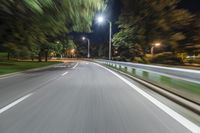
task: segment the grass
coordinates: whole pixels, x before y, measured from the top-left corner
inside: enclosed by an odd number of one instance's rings
[[[30,69],[43,67],[51,65],[52,65],[60,62],[40,62],[24,61],[0,61],[0,75],[7,74],[11,73],[18,72]]]
[[[0,52],[0,60],[3,60],[7,59],[7,53],[3,52]]]
[[[154,73],[150,73],[146,71],[141,71],[141,73],[137,73],[138,70],[134,69],[133,68],[131,72],[128,72],[126,67],[124,68],[118,67],[120,68],[116,68],[116,66],[109,65],[105,65],[110,68],[119,70],[124,72],[128,74],[139,78],[152,83],[165,89],[175,93],[190,100],[195,102],[200,103],[200,98],[199,100],[200,94],[200,84],[194,83],[187,81],[186,81],[179,79],[172,78],[165,76],[159,75]]]

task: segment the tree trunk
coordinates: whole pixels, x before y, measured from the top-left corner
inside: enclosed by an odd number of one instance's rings
[[[48,60],[48,51],[45,51],[45,62],[49,61]]]
[[[34,56],[31,56],[31,60],[34,61]]]
[[[7,60],[10,60],[10,52],[8,52],[7,56]]]
[[[38,55],[38,61],[41,62],[42,62],[42,52],[40,51]]]

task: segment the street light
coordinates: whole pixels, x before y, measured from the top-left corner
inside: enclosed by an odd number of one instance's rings
[[[109,60],[111,60],[112,56],[112,22],[110,20],[106,19],[102,16],[98,16],[100,17],[97,17],[97,22],[100,23],[104,23],[102,22],[107,21],[109,24]]]
[[[98,24],[99,23],[103,23],[104,21],[104,17],[102,16],[101,16],[97,17]]]
[[[154,43],[151,48],[151,54],[153,57],[154,53],[154,48],[157,47],[158,47],[162,44],[159,42],[155,43]]]
[[[74,54],[75,50],[76,49],[71,49],[71,53]]]
[[[72,57],[73,57],[75,53],[75,49],[74,48],[70,50],[71,56]]]
[[[87,40],[88,46],[88,53],[87,58],[90,58],[90,42],[89,38],[83,37],[82,38],[83,41]]]

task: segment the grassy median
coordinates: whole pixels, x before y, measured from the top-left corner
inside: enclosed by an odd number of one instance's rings
[[[18,72],[30,69],[43,67],[59,63],[60,62],[38,62],[34,61],[36,62],[28,61],[0,61],[0,75],[7,74],[11,73]]]

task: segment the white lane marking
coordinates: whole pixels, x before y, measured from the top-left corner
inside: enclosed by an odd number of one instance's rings
[[[107,70],[123,81],[132,88],[142,95],[150,101],[155,105],[166,113],[177,121],[192,132],[195,133],[200,133],[200,127],[196,125],[187,119],[170,108],[153,97],[133,84],[129,81],[124,78],[118,74],[107,68],[105,68],[105,67],[98,64],[95,64]]]
[[[67,72],[66,72],[61,75],[64,76],[69,73]]]
[[[32,95],[33,95],[33,93],[29,93],[31,94],[28,94],[22,97],[17,100],[6,106],[1,109],[0,110],[0,114],[11,108],[21,102],[26,99]]]
[[[12,75],[13,74],[6,76],[5,74],[5,77],[0,77],[0,80],[3,79],[11,78],[17,76],[21,74],[19,73],[14,74]]]
[[[80,63],[76,63],[76,65],[74,65],[73,69],[75,69],[78,65]]]
[[[3,79],[5,79],[13,77],[14,76],[10,76],[8,77],[4,77],[0,78],[0,80]]]
[[[54,66],[54,68],[66,68],[66,66]]]

